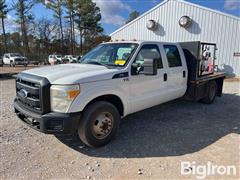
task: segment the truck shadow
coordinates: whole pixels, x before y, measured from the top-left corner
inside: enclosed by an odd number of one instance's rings
[[[128,116],[122,120],[117,136],[109,145],[95,149],[86,147],[74,137],[70,138],[57,138],[62,142],[73,149],[89,156],[98,157],[129,158],[154,157],[177,156],[196,152],[210,145],[225,136],[231,133],[235,133],[240,134],[240,123],[239,119],[240,115],[240,96],[232,94],[223,94],[222,98],[216,98],[215,102],[211,105],[207,105],[199,103],[189,102],[180,99],[145,110]]]

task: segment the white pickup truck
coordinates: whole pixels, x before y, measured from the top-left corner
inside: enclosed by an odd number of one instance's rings
[[[17,65],[22,65],[27,66],[28,64],[28,59],[20,54],[18,53],[6,53],[8,54],[4,54],[3,58],[3,62],[5,65],[9,65],[11,67],[15,67]]]
[[[213,102],[216,96],[221,96],[222,92],[223,81],[225,77],[224,74],[212,72],[204,72],[200,70],[199,65],[202,58],[201,49],[204,46],[216,46],[213,44],[208,44],[197,42],[175,43],[169,43],[149,41],[120,41],[114,42],[102,43],[83,57],[80,64],[68,64],[44,67],[28,70],[17,75],[16,82],[16,86],[17,96],[14,102],[15,112],[19,118],[31,127],[39,131],[49,134],[72,134],[76,133],[82,141],[89,146],[96,147],[104,145],[110,141],[116,133],[121,119],[127,115],[166,102],[182,97],[196,101],[201,101],[208,104]]]

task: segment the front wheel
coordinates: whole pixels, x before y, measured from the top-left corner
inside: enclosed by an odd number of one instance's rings
[[[97,147],[102,146],[110,142],[110,141],[115,135],[119,126],[120,120],[120,116],[118,111],[116,107],[110,103],[108,102],[103,101],[99,101],[89,105],[83,113],[83,115],[80,121],[78,132],[79,138],[87,145],[93,147]]]
[[[10,63],[10,67],[15,67],[15,63],[11,61]]]

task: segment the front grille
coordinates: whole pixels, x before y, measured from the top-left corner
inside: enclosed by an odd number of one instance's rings
[[[17,101],[23,106],[27,109],[37,113],[42,114],[46,113],[50,111],[50,85],[49,81],[45,78],[28,74],[22,73],[21,73],[17,76],[16,81],[16,89]]]
[[[40,96],[40,84],[35,83],[23,80],[20,78],[16,80],[17,96],[19,101],[26,106],[33,109],[37,111],[41,111]],[[26,90],[24,91],[28,93],[26,95],[22,95],[22,90]]]

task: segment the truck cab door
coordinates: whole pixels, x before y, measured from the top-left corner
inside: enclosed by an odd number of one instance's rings
[[[167,69],[167,84],[168,94],[169,100],[172,100],[181,97],[185,94],[187,87],[187,68],[185,58],[181,49],[182,48],[178,48],[178,46],[174,44],[163,44],[164,56],[164,57],[167,61],[168,66]]]
[[[129,96],[131,104],[132,110],[132,112],[134,112],[145,109],[149,107],[154,106],[161,103],[166,101],[167,100],[165,95],[167,92],[167,84],[165,80],[164,82],[164,74],[166,73],[166,69],[163,64],[161,54],[159,50],[159,46],[156,44],[144,44],[140,49],[132,64],[131,71],[131,75],[129,78],[130,82],[130,96]],[[144,75],[143,73],[143,69],[142,65],[144,61],[144,59],[157,59],[158,61],[158,68],[157,75]]]

